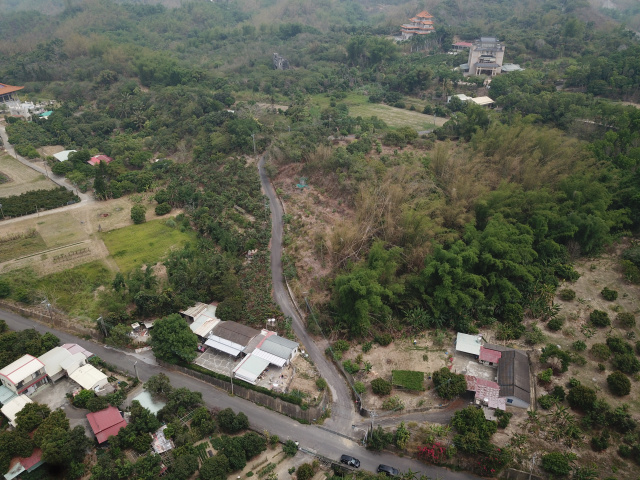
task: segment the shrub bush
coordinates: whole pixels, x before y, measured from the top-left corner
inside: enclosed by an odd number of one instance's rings
[[[391,383],[381,378],[376,378],[371,383],[373,393],[377,395],[387,395],[391,393],[392,387]]]
[[[623,458],[631,458],[633,452],[632,448],[628,445],[624,444],[620,444],[618,448],[618,454]]]
[[[333,352],[339,352],[343,353],[349,350],[350,346],[349,342],[345,340],[341,339],[337,341],[332,345]]]
[[[633,353],[624,353],[622,354],[615,354],[612,364],[613,363],[614,368],[623,372],[631,375],[640,372],[640,362],[637,358]]]
[[[355,381],[353,386],[354,390],[359,394],[363,394],[366,390],[366,387],[364,383],[359,381]]]
[[[601,294],[605,300],[610,301],[615,301],[618,297],[618,292],[615,290],[610,289],[606,286],[601,292]]]
[[[553,376],[553,370],[550,368],[547,369],[539,373],[537,377],[540,382],[543,383],[549,383],[551,380]]]
[[[346,371],[352,375],[354,375],[360,370],[360,366],[356,363],[350,360],[347,360],[343,362],[343,366]]]
[[[393,341],[393,337],[390,334],[386,333],[385,334],[377,335],[373,339],[381,346],[387,346]]]
[[[316,385],[318,389],[318,390],[323,391],[328,387],[326,380],[323,378],[318,378],[316,381]]]
[[[134,224],[140,224],[145,222],[146,220],[146,208],[142,205],[137,204],[137,205],[132,206],[131,211],[131,219],[133,220]]]
[[[607,449],[609,445],[609,438],[610,436],[607,430],[604,430],[601,435],[596,437],[592,437],[591,442],[591,446],[593,450],[598,452],[603,451]]]
[[[464,375],[453,373],[448,368],[444,367],[432,373],[432,377],[437,393],[440,397],[446,400],[449,400],[465,392],[467,387]]]
[[[595,390],[585,386],[579,385],[572,388],[567,396],[567,401],[572,408],[588,411],[592,409],[597,398]]]
[[[535,325],[531,327],[531,330],[525,333],[525,340],[527,344],[532,345],[543,343],[546,341],[546,337],[540,328]]]
[[[595,343],[591,348],[590,352],[593,357],[597,360],[602,361],[609,359],[611,355],[611,351],[609,347],[605,344],[599,343]]]
[[[560,475],[562,476],[570,474],[571,468],[569,461],[569,458],[561,452],[552,452],[542,456],[542,468],[546,471],[555,475]]]
[[[565,400],[566,396],[566,392],[562,386],[556,385],[553,389],[551,393],[551,395],[557,399],[561,402]]]
[[[627,312],[623,312],[616,315],[616,320],[622,328],[631,328],[635,327],[636,323],[635,316],[631,313]]]
[[[582,351],[586,350],[587,346],[585,342],[580,340],[579,340],[572,343],[572,347],[574,350],[579,352]]]
[[[367,342],[362,345],[362,352],[364,353],[368,353],[372,348],[372,342]]]
[[[609,326],[611,322],[607,313],[603,311],[599,310],[594,310],[590,315],[590,320],[592,324],[598,327],[604,327]]]
[[[549,394],[541,395],[538,399],[538,403],[540,407],[546,410],[550,409],[557,400],[556,398]]]
[[[628,377],[623,373],[619,371],[615,371],[607,377],[607,383],[611,392],[617,396],[624,396],[629,394],[631,387],[631,383]]]
[[[571,301],[575,299],[576,297],[576,293],[575,291],[571,289],[565,288],[566,289],[562,289],[558,292],[558,296],[559,296],[561,300],[567,301]]]
[[[155,213],[157,216],[161,216],[169,213],[172,209],[171,205],[167,203],[161,203],[155,207]]]
[[[556,317],[548,321],[547,326],[548,328],[553,331],[557,331],[561,329],[564,323],[564,319],[560,317]]]
[[[498,420],[497,424],[499,428],[503,429],[507,428],[508,425],[510,420],[513,415],[512,413],[508,413],[502,410],[498,409],[495,410],[495,415]]]
[[[633,349],[632,345],[627,342],[625,342],[622,338],[618,337],[609,337],[606,341],[607,346],[609,347],[612,353],[616,354],[633,353]]]

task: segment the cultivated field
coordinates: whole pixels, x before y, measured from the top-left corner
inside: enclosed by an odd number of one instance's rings
[[[8,178],[8,181],[0,184],[0,197],[5,197],[17,195],[28,191],[46,189],[52,189],[58,186],[43,175],[28,167],[22,164],[17,160],[9,155],[4,154],[0,156],[0,172],[3,176]]]
[[[196,238],[194,231],[182,232],[176,228],[172,228],[166,225],[164,220],[156,220],[138,225],[132,225],[122,228],[102,233],[101,237],[118,267],[121,272],[126,273],[145,264],[152,265],[163,259],[170,250],[182,248],[188,241],[195,242]]]

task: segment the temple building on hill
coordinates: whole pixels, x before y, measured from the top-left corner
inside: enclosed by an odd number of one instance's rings
[[[407,40],[416,35],[424,35],[432,33],[435,31],[432,19],[434,17],[425,10],[419,13],[414,17],[410,19],[410,23],[404,24],[401,27],[402,40]]]
[[[495,37],[483,37],[474,41],[470,49],[468,63],[460,66],[461,70],[467,75],[483,75],[494,76],[502,73],[502,68],[505,50],[505,46]]]
[[[14,93],[24,88],[23,86],[17,87],[19,86],[13,86],[1,83],[0,84],[0,103],[4,103],[10,101],[14,101],[18,98],[14,98]]]

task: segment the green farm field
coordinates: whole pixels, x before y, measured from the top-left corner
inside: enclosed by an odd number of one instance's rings
[[[125,274],[145,264],[152,265],[163,259],[173,249],[182,248],[186,243],[196,241],[195,233],[191,231],[183,233],[179,229],[168,227],[163,220],[155,220],[137,225],[133,225],[103,233],[101,237],[119,269]]]
[[[364,117],[376,116],[393,128],[408,126],[418,131],[432,129],[434,126],[434,116],[422,114],[421,111],[424,107],[425,102],[409,98],[404,99],[406,105],[415,105],[416,111],[398,108],[387,105],[374,103],[370,103],[367,96],[356,94],[350,94],[344,99],[339,101],[348,105],[350,116],[355,117],[359,116]],[[317,95],[312,97],[312,104],[317,107],[321,108],[325,108],[329,106],[330,99],[323,95]],[[447,120],[443,118],[436,118],[437,125],[440,126]]]

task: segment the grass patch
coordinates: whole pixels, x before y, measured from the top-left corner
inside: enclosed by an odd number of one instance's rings
[[[4,262],[9,260],[38,252],[47,249],[47,246],[40,234],[33,229],[17,238],[10,239],[0,238],[0,262]]]
[[[424,391],[424,372],[400,370],[392,370],[392,384],[395,386],[400,386],[413,391]]]
[[[368,117],[375,116],[384,121],[389,127],[394,128],[408,126],[418,131],[430,129],[434,127],[432,120],[434,116],[422,114],[420,111],[412,111],[383,104],[370,103],[365,95],[350,94],[344,99],[339,101],[339,103],[345,103],[349,109],[349,115],[353,117]],[[325,108],[329,106],[330,99],[324,95],[317,95],[312,97],[312,101],[321,108]],[[420,108],[423,102],[407,97],[404,102],[408,105],[414,104],[416,108]]]
[[[101,237],[121,271],[125,274],[136,268],[140,268],[143,264],[152,265],[163,259],[172,248],[181,248],[188,242],[197,240],[193,231],[182,232],[178,229],[166,226],[164,220],[155,220],[137,225],[133,225],[103,233]]]
[[[60,272],[38,278],[33,270],[27,269],[16,270],[1,276],[0,278],[8,281],[11,288],[11,298],[26,303],[38,303],[42,301],[45,295],[55,307],[64,311],[70,315],[80,317],[95,318],[99,315],[98,301],[94,293],[97,288],[110,282],[112,278],[112,273],[102,261],[94,261]]]

